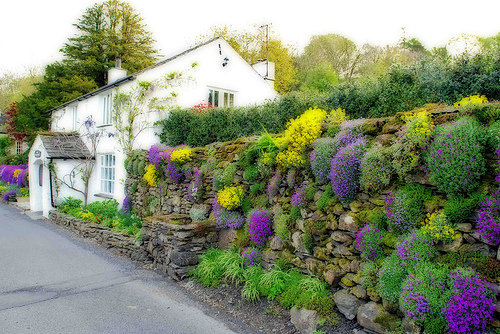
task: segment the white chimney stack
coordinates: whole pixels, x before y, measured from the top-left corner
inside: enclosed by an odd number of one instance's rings
[[[274,88],[275,74],[275,63],[267,60],[262,60],[252,65],[252,66],[257,73],[272,87]]]
[[[121,68],[121,57],[117,56],[115,62],[115,67],[110,68],[108,71],[108,76],[107,84],[110,84],[115,82],[127,76],[127,72],[125,69]]]

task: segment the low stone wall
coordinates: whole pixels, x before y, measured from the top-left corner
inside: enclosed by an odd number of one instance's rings
[[[134,237],[115,232],[103,225],[91,223],[57,211],[51,211],[49,214],[49,218],[52,222],[65,227],[77,233],[83,237],[91,239],[103,246],[109,249],[113,249],[135,261],[146,263],[151,263],[152,261],[145,249],[142,241],[136,241]]]
[[[179,280],[185,278],[190,270],[193,269],[198,262],[199,255],[204,251],[217,243],[218,237],[218,230],[214,223],[207,222],[191,223],[188,216],[179,214],[153,217],[146,218],[143,224],[143,242],[148,254],[153,260],[154,265],[174,279]]]

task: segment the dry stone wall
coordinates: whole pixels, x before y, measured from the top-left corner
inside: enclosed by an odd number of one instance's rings
[[[309,170],[289,171],[281,179],[276,196],[268,199],[263,192],[249,199],[253,207],[268,207],[276,214],[290,211],[291,197],[297,185],[304,183],[314,186],[314,194],[300,210],[300,216],[289,229],[288,241],[275,236],[271,238],[263,252],[264,265],[269,266],[278,259],[284,259],[303,272],[322,278],[336,290],[335,301],[340,311],[349,319],[357,317],[364,327],[376,332],[384,332],[375,320],[384,310],[381,305],[382,301],[375,289],[366,289],[361,283],[361,270],[365,264],[354,244],[357,231],[367,222],[370,212],[377,211],[383,212],[386,195],[401,185],[397,184],[377,194],[361,192],[348,204],[333,198],[324,209],[318,208],[317,203],[326,189],[326,185],[316,185]],[[146,220],[143,230],[144,247],[155,264],[177,279],[184,278],[188,270],[197,263],[199,254],[204,250],[215,245],[219,239],[218,246],[236,243],[241,247],[249,244],[242,232],[229,230],[220,231],[214,224],[211,209],[214,193],[212,188],[213,172],[203,176],[203,196],[195,201],[190,200],[187,191],[191,178],[179,184],[163,180],[155,187],[148,186],[140,174],[129,175],[126,186],[132,205]],[[452,243],[441,245],[439,250],[443,252],[480,252],[491,259],[492,270],[499,270],[500,249],[489,244],[473,229],[474,215],[456,227],[461,236]],[[230,164],[238,164],[248,145],[256,139],[251,137],[224,143],[216,143],[204,148],[196,148],[194,163],[185,167],[193,173],[211,152],[218,162],[217,168],[224,170]],[[391,118],[367,119],[362,126],[363,134],[384,146],[390,145],[397,131],[403,126],[402,122]],[[436,196],[425,204],[426,214],[444,208],[443,196],[430,183],[425,174],[413,175],[412,181],[430,188]],[[256,182],[269,183],[269,178],[251,182],[244,180],[242,169],[237,169],[231,183],[243,186],[246,194],[250,192],[250,186]],[[437,124],[453,119],[457,114],[453,107],[433,112]],[[203,223],[193,223],[190,214],[193,208],[202,213]],[[395,246],[396,238],[384,240],[386,253],[390,254]],[[404,322],[405,326],[411,328],[413,323]],[[146,156],[146,151],[135,154]]]

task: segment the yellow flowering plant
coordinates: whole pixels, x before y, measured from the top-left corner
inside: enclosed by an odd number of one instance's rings
[[[348,119],[348,117],[345,112],[345,109],[343,109],[339,107],[340,108],[334,109],[332,109],[332,110],[328,116],[330,121],[336,123],[341,123],[346,120]]]
[[[288,122],[287,127],[283,135],[278,141],[279,145],[284,151],[278,153],[276,159],[277,164],[284,168],[295,168],[303,166],[307,160],[305,156],[305,151],[307,147],[311,145],[314,140],[318,138],[321,133],[321,128],[324,121],[327,116],[327,111],[315,107],[306,111],[298,117]]]
[[[457,108],[466,106],[473,105],[483,104],[488,102],[488,100],[485,95],[475,94],[477,95],[473,95],[466,97],[462,98],[461,100],[453,104]]]
[[[431,136],[432,130],[435,126],[432,120],[430,113],[424,108],[420,108],[413,111],[407,112],[403,114],[402,118],[405,123],[406,127],[406,135],[410,141],[420,146],[424,145],[429,137]]]
[[[149,184],[148,185],[153,187],[157,185],[158,183],[158,176],[157,171],[154,165],[153,164],[149,164],[146,169],[146,171],[143,177],[145,181]]]
[[[170,157],[172,162],[178,163],[182,164],[192,160],[193,156],[193,154],[192,149],[188,147],[183,147],[185,148],[179,148],[175,150],[172,152]]]
[[[90,221],[94,221],[96,220],[96,216],[91,212],[82,212],[84,211],[80,212],[80,217],[85,220]]]
[[[13,177],[16,178],[17,178],[22,171],[22,169],[16,169],[13,174]]]
[[[236,209],[241,206],[243,198],[243,186],[226,186],[221,190],[217,192],[217,195],[219,203],[222,207],[228,210],[232,210]]]
[[[430,237],[436,241],[450,242],[460,237],[459,233],[456,233],[451,224],[450,225],[446,216],[443,212],[435,212],[431,214],[427,214],[426,219],[422,223],[422,232]]]

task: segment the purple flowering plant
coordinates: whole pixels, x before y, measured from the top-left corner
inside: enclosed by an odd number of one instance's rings
[[[461,270],[450,273],[453,284],[453,293],[443,311],[445,317],[451,333],[485,333],[488,322],[492,320],[496,308],[494,291],[491,285],[487,282],[470,273]]]
[[[249,235],[252,242],[257,246],[263,246],[267,240],[272,234],[272,223],[273,223],[270,210],[260,208],[262,209],[258,209],[251,215],[249,225]]]
[[[3,199],[4,201],[8,201],[11,196],[16,195],[18,191],[14,189],[15,190],[10,190],[5,192],[3,195]]]
[[[131,213],[132,205],[129,195],[126,195],[123,201],[122,206],[122,213],[125,214],[129,214]]]
[[[490,244],[497,246],[500,244],[500,190],[498,190],[490,196],[486,197],[485,200],[481,202],[481,206],[479,210],[476,228],[476,232],[483,236]]]
[[[355,241],[355,247],[361,251],[361,256],[369,260],[375,260],[380,257],[384,255],[382,245],[382,241],[387,232],[384,230],[379,228],[375,225],[371,224],[366,224],[362,229],[358,230]]]
[[[242,253],[241,253],[243,261],[243,263],[247,266],[259,265],[262,259],[262,254],[256,249],[252,247],[248,247],[244,249],[243,249]]]
[[[359,188],[359,184],[361,161],[365,151],[366,143],[366,139],[359,139],[359,140],[339,150],[333,159],[331,163],[330,177],[332,189],[337,197],[344,201],[351,199],[357,194]]]
[[[304,181],[303,183],[296,187],[294,192],[291,198],[291,205],[295,207],[301,207],[305,205],[307,200],[306,195],[307,184]]]
[[[486,171],[485,167],[484,150],[484,139],[483,130],[477,120],[468,117],[464,117],[455,122],[448,124],[444,124],[437,127],[435,137],[429,146],[425,155],[425,159],[427,166],[427,170],[431,183],[438,187],[439,190],[448,194],[467,193],[473,191],[479,186],[480,180]]]
[[[217,196],[215,196],[212,203],[213,213],[215,220],[217,225],[222,228],[230,228],[237,229],[244,225],[245,219],[242,214],[238,211],[230,211],[222,207],[220,204]]]
[[[400,265],[406,268],[414,268],[420,263],[424,261],[428,261],[435,257],[438,254],[433,241],[423,234],[420,230],[412,231],[406,238],[396,246],[396,253],[399,259]]]
[[[196,169],[193,176],[193,180],[191,182],[188,187],[188,196],[189,200],[194,201],[200,197],[202,193],[203,189],[203,174],[201,169],[199,168],[200,169]]]
[[[266,194],[269,200],[270,200],[275,196],[277,195],[280,183],[281,183],[281,174],[280,172],[277,168],[273,177],[272,177],[267,186],[267,189]]]
[[[411,319],[424,326],[427,332],[434,333],[437,328],[442,328],[446,327],[446,323],[442,313],[442,311],[451,295],[451,291],[450,287],[451,283],[447,268],[439,266],[430,262],[421,262],[415,269],[411,271],[403,283],[401,289],[401,293],[399,299],[399,305],[402,312]]]
[[[331,162],[333,158],[337,152],[338,148],[337,141],[332,138],[319,138],[313,142],[313,149],[309,157],[312,172],[315,177],[316,181],[320,184],[324,184],[329,181],[329,177]]]

